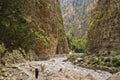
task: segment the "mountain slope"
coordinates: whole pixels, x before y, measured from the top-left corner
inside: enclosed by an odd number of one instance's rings
[[[95,4],[97,0],[59,0],[61,1],[62,11],[63,16],[64,20],[65,30],[67,34],[72,33],[76,39],[77,38],[84,37],[84,36],[86,33],[88,25],[87,25],[90,15],[91,12],[94,7]]]

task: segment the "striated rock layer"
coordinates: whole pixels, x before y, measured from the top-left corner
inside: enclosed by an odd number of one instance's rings
[[[90,23],[90,28],[88,34],[88,43],[89,51],[92,52],[107,51],[105,50],[110,51],[116,51],[120,50],[120,17],[119,19],[120,13],[120,1],[118,0],[103,0],[105,1],[99,0],[97,6],[94,10],[92,14],[91,19],[89,25]]]

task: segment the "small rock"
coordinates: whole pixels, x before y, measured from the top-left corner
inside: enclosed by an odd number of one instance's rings
[[[83,58],[77,58],[75,61],[75,63],[83,61]]]
[[[60,73],[62,70],[62,68],[60,68],[59,71]]]
[[[68,60],[69,59],[64,59],[63,62],[67,62]]]

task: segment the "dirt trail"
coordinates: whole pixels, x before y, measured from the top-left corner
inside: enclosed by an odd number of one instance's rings
[[[37,68],[38,68],[40,72],[39,73],[39,79],[37,80],[80,80],[85,76],[90,75],[96,79],[97,80],[106,80],[109,76],[110,78],[111,74],[107,72],[98,70],[92,70],[84,68],[77,66],[74,65],[70,62],[69,61],[65,62],[63,61],[67,58],[65,57],[57,57],[46,61],[35,61],[29,62],[18,64],[14,64],[11,69],[9,68],[6,73],[6,77],[2,78],[5,80],[35,80],[34,77],[34,69]],[[0,80],[2,80],[1,77]],[[11,76],[10,74],[11,72]]]

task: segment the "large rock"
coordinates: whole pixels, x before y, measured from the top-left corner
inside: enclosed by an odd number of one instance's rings
[[[115,74],[108,79],[106,80],[120,80],[120,72],[119,72]]]

